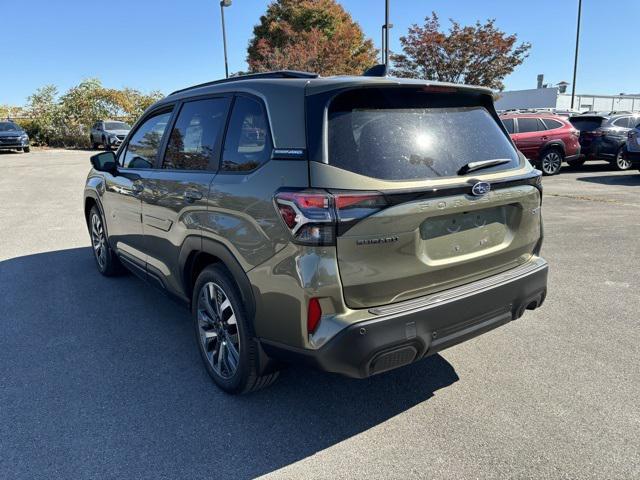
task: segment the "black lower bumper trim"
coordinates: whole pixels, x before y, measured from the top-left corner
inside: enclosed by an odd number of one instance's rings
[[[318,350],[295,348],[262,339],[261,344],[266,354],[276,359],[289,362],[304,362],[323,370],[342,374],[350,377],[361,378],[402,366],[479,335],[520,317],[527,309],[532,310],[543,304],[546,295],[548,268],[543,260],[538,267],[501,283],[483,286],[475,290],[470,289],[463,295],[448,298],[440,302],[428,303],[426,307],[379,317],[356,323],[344,329]]]

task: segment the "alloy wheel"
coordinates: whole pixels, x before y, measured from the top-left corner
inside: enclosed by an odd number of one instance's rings
[[[197,311],[199,338],[208,363],[215,373],[221,377],[227,379],[231,378],[237,371],[240,357],[240,340],[235,312],[228,296],[221,286],[213,282],[208,282],[201,288],[198,298]]]
[[[622,149],[618,152],[618,153],[616,157],[616,165],[619,170],[628,170],[631,166],[631,161],[625,158],[624,157],[624,153]]]
[[[107,258],[106,243],[106,239],[104,230],[101,219],[98,215],[94,213],[91,218],[91,235],[94,252],[97,261],[101,269],[105,269]]]
[[[549,175],[552,175],[556,173],[560,170],[562,162],[561,156],[555,151],[551,151],[544,156],[542,160],[542,168],[543,172]]]

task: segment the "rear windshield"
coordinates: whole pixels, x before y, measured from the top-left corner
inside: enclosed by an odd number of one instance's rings
[[[604,119],[601,117],[573,117],[569,119],[569,120],[573,126],[577,129],[581,131],[590,131],[595,130],[600,127]]]
[[[485,107],[459,101],[460,95],[444,94],[434,95],[414,90],[364,89],[341,94],[331,103],[328,114],[328,161],[331,165],[366,176],[388,180],[409,180],[427,178],[456,176],[459,169],[470,162],[497,159],[508,159],[507,163],[494,167],[483,169],[483,173],[514,168],[520,164],[517,153],[508,138]]]

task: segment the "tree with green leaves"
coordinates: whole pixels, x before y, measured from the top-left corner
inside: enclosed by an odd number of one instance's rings
[[[254,34],[249,44],[247,61],[251,72],[259,72],[282,69],[310,71],[324,75],[359,74],[376,63],[377,52],[371,40],[366,39],[360,27],[342,7],[334,0],[275,0],[269,5],[265,14],[260,19],[260,23],[254,27]]]
[[[29,97],[27,107],[23,113],[31,119],[20,122],[32,138],[34,144],[44,144],[54,146],[88,146],[88,132],[91,124],[100,119],[121,119],[132,123],[152,104],[164,96],[158,90],[146,95],[131,88],[113,89],[104,87],[98,79],[86,79],[59,97],[57,87],[48,85],[39,89]]]
[[[490,19],[483,24],[478,21],[474,26],[463,26],[451,19],[451,26],[448,32],[442,31],[439,18],[434,11],[430,17],[426,17],[424,25],[420,26],[415,24],[410,27],[407,35],[400,38],[403,53],[391,56],[395,66],[393,73],[397,76],[478,85],[502,91],[504,87],[502,80],[526,59],[532,44],[526,42],[517,44],[517,35],[513,34],[509,35],[497,28],[494,20]]]

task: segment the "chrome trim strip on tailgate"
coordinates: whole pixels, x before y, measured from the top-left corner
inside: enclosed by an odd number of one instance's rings
[[[376,315],[392,315],[410,311],[423,309],[438,303],[448,301],[461,296],[465,296],[480,290],[506,283],[518,278],[529,275],[539,270],[547,267],[547,263],[543,258],[537,257],[536,258],[519,267],[517,267],[497,275],[468,284],[441,292],[393,304],[369,309],[369,313]]]

